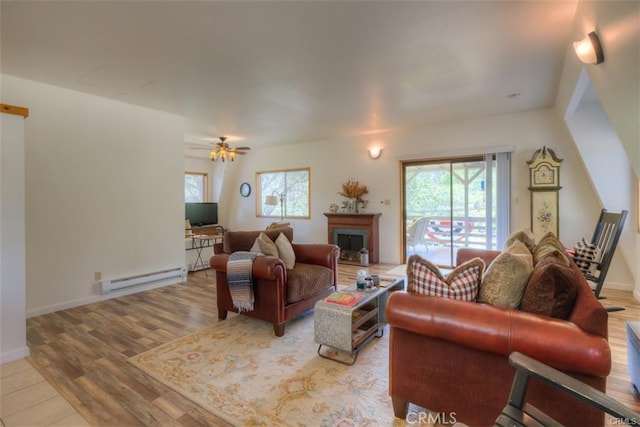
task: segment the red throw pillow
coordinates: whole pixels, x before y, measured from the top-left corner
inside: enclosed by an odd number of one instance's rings
[[[438,267],[417,255],[412,255],[408,260],[407,265],[408,291],[420,294],[449,298],[467,301],[475,301],[477,296],[485,265],[484,261],[479,258],[474,258],[458,266],[450,273],[446,277],[442,275]]]

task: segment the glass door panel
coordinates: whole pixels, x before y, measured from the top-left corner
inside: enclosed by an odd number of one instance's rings
[[[495,173],[494,160],[489,155],[488,160],[482,157],[433,161],[407,162],[403,163],[403,189],[405,242],[404,247],[404,262],[411,254],[417,254],[439,266],[451,268],[454,264],[457,248],[464,247],[491,248],[495,246],[495,199]]]

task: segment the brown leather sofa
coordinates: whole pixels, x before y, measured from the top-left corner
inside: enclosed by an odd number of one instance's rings
[[[255,301],[253,310],[242,314],[272,323],[276,337],[284,335],[286,322],[313,308],[315,302],[327,296],[336,290],[337,276],[337,261],[340,252],[338,246],[327,244],[292,244],[296,260],[294,268],[288,271],[281,259],[270,256],[261,256],[254,259],[252,272]],[[216,272],[218,318],[222,320],[226,319],[228,311],[238,312],[232,302],[227,281],[227,262],[231,253],[238,251],[249,251],[261,231],[227,231],[224,236],[223,243],[214,244],[214,254],[210,260],[210,265]],[[290,226],[263,232],[274,242],[282,231],[290,242],[293,240],[293,230]]]
[[[389,388],[396,417],[405,418],[409,402],[437,413],[453,414],[457,420],[470,426],[492,426],[507,401],[515,372],[508,362],[509,355],[516,351],[538,360],[604,392],[606,388],[606,380],[611,368],[611,356],[607,338],[607,313],[573,263],[580,281],[574,308],[568,320],[562,320],[512,309],[507,309],[490,305],[401,292],[393,292],[389,297],[386,313],[390,327]],[[567,426],[604,426],[604,416],[602,412],[542,382],[532,378],[526,401]],[[499,252],[459,249],[457,265],[479,254],[487,263],[491,261]]]

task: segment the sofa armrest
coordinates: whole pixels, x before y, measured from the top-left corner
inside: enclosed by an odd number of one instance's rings
[[[296,257],[296,262],[319,265],[330,268],[334,270],[337,264],[337,259],[339,255],[339,250],[338,246],[330,244],[292,244],[293,249]]]
[[[476,257],[483,259],[487,267],[500,253],[500,251],[482,249],[464,248],[459,248],[456,255],[456,265],[459,265],[467,261]]]
[[[478,350],[507,356],[514,351],[523,353],[557,369],[596,376],[607,377],[611,368],[610,349],[607,340],[603,337],[587,333],[571,322],[537,315],[530,313],[483,304],[415,294],[400,291],[392,293],[389,298],[386,311],[388,321],[392,328],[399,328],[413,333],[447,341]]]
[[[276,257],[268,256],[259,256],[254,259],[252,267],[252,273],[253,279],[270,280],[277,280],[282,275],[281,279],[282,283],[286,283],[286,269],[282,260]],[[210,266],[217,272],[227,273],[227,264],[230,254],[223,253],[221,254],[214,254],[210,259]]]

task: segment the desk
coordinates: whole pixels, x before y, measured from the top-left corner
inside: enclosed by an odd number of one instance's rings
[[[203,249],[211,247],[216,243],[222,242],[223,237],[220,233],[216,235],[194,235],[190,238],[191,242],[191,249],[187,248],[186,250],[196,250],[196,260],[191,270],[192,271],[206,270],[205,271],[205,275],[209,276],[206,271],[209,267],[209,264],[203,258]]]

